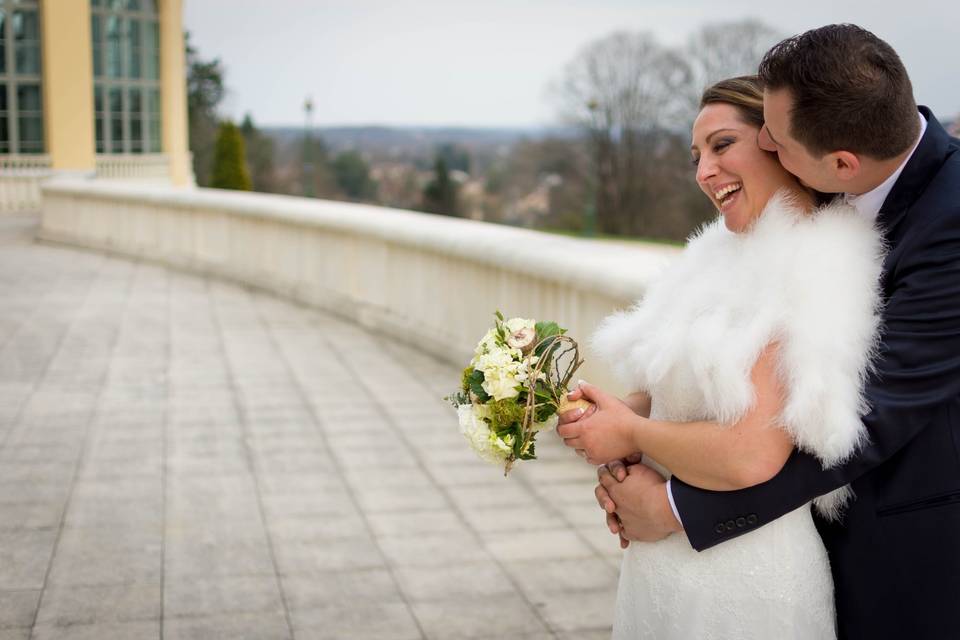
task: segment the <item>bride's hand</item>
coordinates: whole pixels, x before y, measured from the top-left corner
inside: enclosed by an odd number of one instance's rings
[[[573,421],[565,421],[557,427],[557,432],[564,439],[564,444],[580,452],[592,464],[602,464],[617,459],[624,458],[637,451],[634,441],[634,429],[637,421],[642,419],[624,402],[592,385],[581,383],[579,389],[583,398],[590,401],[596,406],[595,410],[591,409],[589,415],[583,414]]]

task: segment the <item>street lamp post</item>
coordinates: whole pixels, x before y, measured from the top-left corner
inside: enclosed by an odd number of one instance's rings
[[[599,106],[596,100],[589,100],[586,106],[590,113],[590,135],[589,139],[591,147],[590,152],[591,166],[587,176],[587,200],[585,205],[583,234],[587,237],[592,237],[596,235],[597,210],[596,206],[600,157],[599,144],[597,130],[597,113]]]
[[[313,104],[312,99],[308,96],[304,102],[305,120],[304,145],[303,152],[303,193],[304,197],[315,197],[313,153],[312,134],[312,122]]]

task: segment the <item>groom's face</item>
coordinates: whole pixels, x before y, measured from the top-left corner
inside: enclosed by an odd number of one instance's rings
[[[818,158],[810,154],[808,150],[790,134],[790,114],[793,102],[790,92],[784,89],[774,91],[764,90],[764,115],[765,123],[759,134],[758,143],[763,150],[776,152],[783,167],[798,178],[806,186],[828,193],[838,191],[835,177],[829,170],[829,164],[824,157]]]

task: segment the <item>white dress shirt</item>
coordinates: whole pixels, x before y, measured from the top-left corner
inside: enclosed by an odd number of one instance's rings
[[[927,120],[918,112],[921,125],[920,133],[906,158],[892,174],[878,186],[870,191],[859,195],[847,193],[843,194],[844,201],[856,208],[859,213],[872,221],[876,220],[883,204],[906,165],[916,150],[927,128]],[[667,496],[674,515],[679,523],[683,524],[672,493],[671,477],[666,483]]]

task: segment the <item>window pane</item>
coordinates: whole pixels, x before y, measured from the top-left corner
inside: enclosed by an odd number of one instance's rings
[[[16,61],[15,66],[17,74],[30,75],[40,75],[40,51],[37,41],[25,41],[16,43],[15,54]]]
[[[127,0],[127,9],[133,11],[139,11],[141,8],[139,0]]]
[[[156,21],[144,22],[143,36],[144,34],[144,42],[143,51],[146,65],[145,76],[148,79],[159,79],[159,48],[158,44],[159,40],[158,25]]]
[[[95,113],[94,111],[95,131],[96,153],[105,153],[104,123],[106,119],[104,97],[104,89],[100,86],[95,86],[94,91]]]
[[[122,152],[124,148],[122,90],[119,88],[109,88],[108,99],[110,111],[109,118],[110,126],[111,152]]]
[[[138,117],[142,117],[143,113],[143,107],[142,90],[138,88],[131,88],[129,94],[129,109],[132,116]]]
[[[131,88],[129,92],[130,137],[131,144],[130,147],[132,152],[136,153],[140,153],[144,151],[143,138],[143,107],[142,90],[138,88]]]
[[[149,151],[153,153],[158,153],[162,151],[161,146],[161,136],[162,132],[161,125],[161,121],[159,117],[150,119],[150,142]]]
[[[106,0],[106,6],[108,10],[114,11],[118,11],[123,9],[123,4],[124,4],[123,0]]]
[[[150,120],[150,139],[149,152],[158,153],[162,151],[162,124],[161,120],[162,114],[162,107],[160,99],[160,91],[157,89],[150,89],[148,93],[148,109]]]
[[[12,27],[14,32],[14,41],[15,67],[17,74],[40,74],[39,51],[39,36],[38,15],[36,11],[20,10],[13,13]]]
[[[109,88],[108,96],[109,110],[112,115],[122,115],[122,93],[120,88],[114,88]]]
[[[10,145],[9,126],[7,110],[8,106],[7,85],[0,83],[0,153],[10,153]]]
[[[17,86],[17,109],[21,114],[30,115],[42,114],[40,87],[37,85],[27,85],[21,84]]]
[[[101,16],[95,14],[91,16],[92,48],[94,75],[96,77],[101,77],[103,74],[103,63],[102,59],[103,51],[103,41],[104,35],[102,29],[102,20]]]
[[[127,50],[129,54],[127,72],[128,77],[133,78],[141,78],[141,23],[137,20],[132,19],[128,21],[128,43]]]
[[[23,10],[13,12],[13,18],[14,40],[39,40],[38,16],[37,11]]]
[[[142,120],[131,117],[130,125],[131,137],[131,143],[130,148],[132,153],[140,153],[144,152],[143,143]]]
[[[31,150],[35,152],[42,149],[43,137],[42,117],[38,116],[25,116],[21,115],[18,119],[19,132],[19,136],[21,151]]]
[[[109,77],[120,77],[122,73],[121,38],[121,30],[122,20],[116,16],[108,16],[106,20],[106,51],[107,57],[106,61],[107,73]]]
[[[6,12],[0,5],[0,74],[5,73],[6,71]]]

